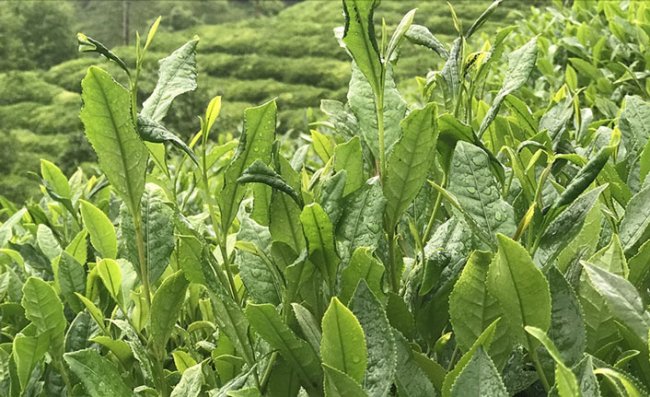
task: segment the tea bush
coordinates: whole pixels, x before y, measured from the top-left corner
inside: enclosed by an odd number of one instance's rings
[[[450,22],[456,36],[451,43],[438,40],[410,10],[392,30],[372,24],[377,1],[344,0],[345,28],[337,38],[352,61],[347,95],[320,102],[324,119],[311,124],[310,135],[291,140],[277,134],[279,98],[245,110],[240,138],[219,131],[223,97],[213,96],[188,140],[167,127],[181,94],[206,89],[197,75],[197,37],[161,60],[155,89],[141,102],[141,79],[160,18],[137,44],[135,56],[126,62],[93,38],[79,34],[80,50],[106,56],[119,74],[91,65],[82,80],[80,120],[98,159],[98,169],[77,170],[69,177],[51,161],[40,160],[41,198],[19,206],[0,198],[5,221],[0,227],[0,392],[10,396],[66,395],[113,396],[525,396],[644,396],[650,387],[650,312],[650,206],[650,102],[643,56],[650,27],[650,8],[643,2],[576,2],[572,6],[538,15],[538,25],[502,28],[492,37],[477,41],[477,33],[500,5],[497,0],[467,27],[454,17]],[[394,83],[406,41],[445,63],[405,93]],[[587,49],[595,38],[589,28],[606,37],[598,56],[585,51],[564,57],[565,46]],[[554,37],[561,27],[568,36]]]

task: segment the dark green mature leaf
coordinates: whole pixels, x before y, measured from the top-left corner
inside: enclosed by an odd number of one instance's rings
[[[268,166],[262,161],[262,160],[258,159],[241,173],[243,174],[237,179],[237,183],[261,183],[267,185],[288,195],[300,206],[302,206],[302,200],[298,193],[288,184],[283,179],[277,172]]]
[[[196,65],[196,49],[198,42],[198,38],[194,38],[160,61],[159,79],[152,94],[143,104],[141,115],[156,122],[161,122],[166,115],[173,100],[178,96],[186,92],[196,89],[197,68]]]
[[[602,192],[607,188],[607,185],[602,185],[582,195],[577,199],[555,219],[549,225],[542,236],[537,250],[534,255],[535,262],[544,266],[553,262],[564,248],[565,248],[580,231],[589,212]]]
[[[326,397],[364,397],[368,395],[362,388],[359,383],[348,375],[341,371],[326,364],[323,364],[324,373],[325,373],[324,389]]]
[[[597,178],[600,172],[616,149],[618,145],[618,140],[613,144],[602,148],[577,174],[571,181],[564,191],[559,196],[553,204],[552,208],[558,208],[571,203]]]
[[[614,318],[615,318],[634,332],[637,338],[646,343],[650,326],[650,314],[646,310],[642,300],[634,286],[624,278],[601,268],[585,263],[584,268],[592,285],[603,297]]]
[[[333,288],[340,260],[336,252],[334,241],[333,226],[327,215],[321,207],[317,203],[313,203],[304,207],[300,217],[304,233],[308,243],[308,248],[311,262],[318,268],[329,287]]]
[[[510,236],[514,234],[516,227],[514,221],[514,212],[512,206],[500,197],[500,190],[496,180],[490,171],[490,162],[486,153],[475,145],[465,142],[459,141],[454,152],[453,167],[450,173],[449,191],[455,195],[463,209],[471,216],[480,229],[484,230],[486,234],[492,238],[497,232]]]
[[[164,126],[162,124],[142,115],[138,115],[138,131],[141,137],[144,141],[156,143],[162,143],[169,142],[185,152],[197,166],[199,164],[199,160],[190,147],[180,138],[170,131]]]
[[[298,373],[302,380],[305,387],[311,389],[316,389],[322,378],[322,371],[320,367],[318,357],[307,342],[297,337],[294,333],[282,320],[273,305],[269,304],[249,304],[246,308],[246,315],[251,325],[260,336],[270,344],[273,348],[278,350],[282,356],[293,368]]]
[[[632,197],[627,206],[623,219],[620,224],[619,235],[625,254],[630,257],[634,255],[638,250],[638,248],[650,238],[650,207],[648,204],[650,201],[650,185],[644,188]]]
[[[586,332],[579,301],[572,287],[556,267],[553,266],[549,268],[547,275],[552,300],[551,319],[551,325],[548,331],[548,337],[557,347],[563,363],[570,367],[577,364],[583,357],[586,347]]]
[[[94,349],[86,349],[64,354],[64,358],[70,369],[77,377],[90,397],[130,397],[134,395],[132,391],[124,382],[115,365],[107,359],[103,357]]]
[[[451,397],[452,388],[461,372],[468,364],[479,348],[489,349],[493,339],[497,325],[500,320],[496,320],[491,324],[489,325],[477,339],[467,352],[465,352],[457,363],[456,363],[454,367],[445,377],[441,393],[443,397]]]
[[[150,329],[152,340],[152,346],[162,354],[165,350],[167,342],[174,328],[185,299],[185,294],[189,284],[182,271],[178,271],[165,279],[153,296],[151,308],[151,325]]]
[[[504,397],[509,395],[504,385],[498,370],[495,365],[485,351],[481,348],[479,348],[469,362],[459,374],[452,388],[451,393],[451,397],[480,397],[484,396],[499,397]]]
[[[436,122],[436,106],[433,102],[422,109],[413,110],[400,124],[402,131],[402,135],[395,145],[388,161],[383,189],[387,202],[385,215],[389,230],[394,229],[403,213],[415,198],[425,182],[432,163],[432,157],[435,151],[438,133]]]
[[[341,286],[339,296],[343,302],[348,302],[352,296],[359,282],[363,280],[374,294],[378,297],[383,296],[381,281],[385,270],[384,266],[380,261],[373,257],[370,249],[366,247],[359,247],[354,251],[348,265],[341,271]]]
[[[85,134],[97,153],[100,166],[111,184],[129,208],[131,213],[135,213],[139,210],[141,197],[144,190],[146,168],[148,156],[148,150],[136,132],[130,109],[131,104],[129,92],[123,87],[113,80],[107,72],[94,66],[89,68],[86,76],[82,81],[82,99],[84,103],[80,116],[85,128]]]
[[[352,73],[347,97],[350,108],[357,118],[362,137],[375,159],[379,159],[379,143],[377,118],[373,92],[372,88],[357,66],[353,62]],[[400,136],[400,123],[406,112],[407,106],[396,87],[391,67],[389,67],[386,74],[384,92],[384,134],[385,150],[388,154]]]
[[[364,377],[368,361],[366,342],[363,330],[358,320],[353,313],[338,300],[338,298],[334,297],[324,315],[322,321],[322,332],[321,351],[322,363],[330,366],[348,375],[357,382],[361,382]]]
[[[334,153],[334,170],[337,172],[344,170],[346,171],[346,179],[345,188],[343,194],[345,196],[355,191],[364,185],[365,178],[363,168],[363,154],[359,137],[355,137],[346,142],[335,146]]]
[[[23,286],[23,295],[21,304],[25,311],[25,317],[31,321],[36,328],[38,334],[49,334],[49,342],[51,351],[61,354],[63,351],[64,335],[64,331],[67,325],[63,310],[63,305],[54,289],[46,282],[41,279],[34,277],[29,277]]]
[[[525,84],[535,65],[537,54],[537,37],[533,39],[520,48],[512,52],[509,57],[509,63],[504,83],[502,87],[495,97],[491,106],[485,116],[477,133],[480,138],[486,130],[491,122],[495,119],[501,105],[507,96]]]
[[[279,294],[281,293],[281,282],[276,275],[277,271],[273,266],[269,259],[261,256],[266,256],[266,253],[270,252],[272,243],[271,236],[267,228],[258,224],[248,217],[244,217],[241,221],[240,229],[237,235],[238,241],[254,245],[255,253],[248,250],[239,250],[235,262],[238,266],[240,275],[248,292],[255,302],[262,303],[269,303],[278,304],[280,300]]]
[[[186,369],[183,373],[180,380],[173,390],[170,397],[198,397],[201,391],[201,387],[204,381],[204,378],[202,370],[202,364],[196,364]]]
[[[271,160],[271,155],[275,132],[277,106],[274,100],[257,107],[249,108],[245,110],[244,128],[236,154],[226,170],[224,176],[225,183],[218,199],[220,209],[223,233],[227,233],[235,217],[241,202],[245,194],[245,187],[235,182],[255,160],[259,159],[268,164]]]
[[[536,327],[526,325],[525,330],[543,345],[556,363],[555,378],[555,383],[560,397],[580,397],[580,391],[575,374],[564,363],[561,355],[557,348],[554,344],[552,340],[548,337],[544,331]]]
[[[238,353],[243,357],[245,362],[250,366],[255,365],[255,357],[248,334],[249,330],[249,323],[241,307],[228,296],[218,295],[211,295],[215,313],[215,321],[219,327],[232,343]]]
[[[445,45],[438,40],[431,32],[429,29],[422,25],[413,24],[409,28],[405,35],[406,38],[413,43],[419,45],[426,47],[434,51],[444,59],[445,59],[449,56],[449,52]]]
[[[366,79],[370,84],[376,96],[385,88],[381,87],[382,63],[374,29],[374,25],[373,16],[377,1],[375,0],[366,1],[362,0],[344,0],[343,5],[345,16],[345,25],[343,38],[343,42]]]
[[[116,233],[112,223],[106,214],[101,210],[89,202],[80,199],[80,209],[83,221],[85,226],[88,231],[92,245],[99,253],[102,257],[116,259],[118,250]]]
[[[400,394],[407,396],[437,396],[438,394],[430,381],[419,365],[415,357],[417,353],[413,351],[407,339],[397,330],[393,328],[393,334],[395,338],[397,351],[397,364],[395,384]]]
[[[174,233],[174,210],[167,203],[167,198],[163,190],[156,185],[148,183],[141,202],[141,211],[144,245],[146,254],[145,258],[150,282],[155,283],[163,273],[169,263],[170,256],[174,249],[175,242]],[[131,218],[122,207],[120,229],[120,252],[133,264],[139,263],[136,241],[135,228]]]
[[[50,345],[50,339],[49,334],[45,333],[35,336],[27,336],[21,333],[14,338],[12,348],[12,354],[16,367],[17,376],[20,384],[20,389],[24,390],[36,366],[44,357]]]
[[[524,331],[524,326],[534,326],[546,331],[551,323],[551,297],[547,280],[533,262],[526,249],[508,237],[498,234],[497,238],[499,247],[497,254],[490,265],[487,277],[488,292],[494,296],[502,307],[505,320],[509,323],[511,335],[515,341],[520,343],[530,349],[534,347]]]
[[[86,272],[84,268],[74,257],[63,251],[57,271],[56,276],[61,294],[65,299],[73,310],[78,311],[82,310],[83,307],[75,295],[75,292],[82,294],[85,292],[86,286]]]
[[[621,114],[619,120],[619,128],[622,134],[623,141],[629,156],[633,162],[637,160],[650,138],[650,105],[642,98],[638,96],[625,96],[625,102],[624,109]]]
[[[459,346],[463,351],[467,351],[487,327],[494,321],[503,316],[502,310],[496,299],[488,292],[486,282],[488,270],[492,257],[491,253],[480,251],[474,251],[469,258],[449,298],[449,314],[455,337]],[[494,338],[489,351],[496,361],[499,367],[504,363],[510,353],[512,343],[507,333],[508,329],[506,323],[502,322],[497,325]]]
[[[391,327],[381,303],[377,298],[376,293],[371,290],[366,282],[362,279],[359,283],[348,306],[359,321],[365,334],[368,356],[368,364],[363,383],[364,390],[371,396],[385,396],[389,394],[397,368],[397,353],[395,341]]]
[[[382,222],[386,201],[383,196],[382,192],[382,188],[377,178],[358,190],[345,199],[343,203],[343,211],[341,215],[341,219],[337,226],[336,232],[338,239],[339,250],[343,258],[349,258],[356,248],[364,246],[369,247],[372,251],[376,247],[382,234]]]

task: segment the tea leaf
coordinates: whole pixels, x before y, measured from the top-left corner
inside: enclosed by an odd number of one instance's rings
[[[86,349],[64,354],[64,358],[70,369],[77,377],[80,380],[86,391],[91,397],[129,397],[133,395],[132,390],[125,384],[115,366],[107,359],[103,357],[94,349]]]
[[[346,374],[358,382],[361,382],[366,371],[368,360],[366,342],[363,330],[359,322],[352,312],[347,308],[334,296],[323,317],[322,326],[323,331],[321,345],[321,355],[323,364],[330,366]]]
[[[547,280],[533,262],[529,254],[520,244],[498,233],[497,237],[499,249],[489,267],[487,278],[488,292],[494,296],[502,307],[504,319],[509,323],[512,337],[530,350],[534,347],[524,331],[524,326],[534,326],[546,331],[551,323],[551,297]]]
[[[388,160],[387,171],[383,188],[386,199],[386,220],[389,230],[393,230],[397,224],[402,214],[415,198],[426,180],[436,145],[438,131],[436,124],[436,104],[430,103],[425,108],[412,111],[400,124],[402,131],[402,136],[397,142]]]
[[[491,396],[509,396],[501,378],[499,372],[490,358],[481,347],[479,348],[469,362],[459,374],[451,390],[451,397],[478,396],[488,395]]]
[[[176,50],[167,57],[160,61],[159,79],[151,96],[144,101],[141,115],[156,122],[161,122],[166,115],[173,100],[178,96],[186,92],[196,89],[197,68],[196,65],[196,49],[199,39],[195,38]]]

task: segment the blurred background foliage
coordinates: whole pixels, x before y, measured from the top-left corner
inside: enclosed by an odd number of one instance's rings
[[[134,63],[132,45],[136,31],[146,32],[150,23],[159,15],[163,16],[161,28],[147,59],[140,95],[143,100],[153,89],[157,75],[157,62],[196,34],[200,37],[198,63],[200,70],[198,91],[180,97],[165,122],[178,134],[187,139],[198,127],[197,116],[214,95],[222,95],[224,104],[217,128],[220,134],[238,133],[244,108],[277,97],[279,108],[279,131],[289,138],[309,131],[309,123],[318,120],[320,99],[344,100],[350,73],[349,59],[334,37],[333,29],[341,24],[340,2],[332,0],[300,1],[267,0],[227,1],[122,1],[79,0],[75,1],[0,1],[0,163],[0,194],[19,202],[31,196],[39,186],[34,176],[41,157],[53,161],[69,174],[78,166],[94,160],[93,153],[83,137],[81,124],[78,117],[80,106],[80,82],[88,66],[98,64],[119,75],[114,66],[99,57],[77,53],[75,35],[79,30],[106,44],[130,64]],[[380,9],[390,32],[408,9],[419,8],[415,22],[426,26],[444,43],[450,43],[455,35],[447,2],[439,0],[383,0]],[[407,44],[401,55],[395,78],[403,91],[417,93],[417,82],[405,76],[424,75],[442,61],[437,57]],[[541,0],[505,0],[482,32],[492,34],[498,27],[520,23],[531,14],[531,7],[549,3]],[[491,0],[453,0],[453,5],[462,23],[468,26],[489,4]]]

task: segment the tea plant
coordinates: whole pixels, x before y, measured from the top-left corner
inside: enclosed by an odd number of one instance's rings
[[[160,62],[158,85],[141,104],[137,88],[144,60],[160,21],[155,21],[143,43],[138,35],[133,69],[94,38],[79,34],[80,50],[97,52],[121,67],[130,83],[125,88],[100,67],[90,67],[83,81],[81,120],[99,161],[99,177],[77,172],[68,179],[53,163],[41,161],[42,199],[19,208],[2,199],[6,220],[0,227],[0,393],[7,395],[174,396],[500,396],[515,395],[590,396],[647,396],[650,379],[649,343],[650,193],[647,176],[650,169],[650,115],[645,60],[628,67],[630,78],[611,82],[605,70],[602,81],[577,78],[606,58],[570,62],[576,69],[549,55],[546,35],[525,38],[509,26],[472,52],[478,30],[501,1],[494,2],[469,28],[463,28],[451,7],[457,38],[448,48],[425,27],[415,24],[415,9],[406,15],[391,34],[383,23],[378,41],[373,20],[376,1],[344,0],[345,26],[337,37],[353,60],[347,103],[323,100],[326,120],[314,126],[307,144],[281,142],[276,135],[275,101],[246,110],[239,140],[215,134],[222,98],[211,100],[190,143],[165,128],[165,117],[175,98],[196,88],[196,37]],[[604,32],[618,29],[626,34],[624,44],[645,54],[650,9],[642,2],[585,4],[577,1],[571,9],[550,11],[574,23],[573,14],[589,14]],[[420,79],[420,103],[406,104],[393,79],[401,47],[410,41],[444,60],[444,67]],[[613,50],[604,66],[616,68],[619,50]]]

